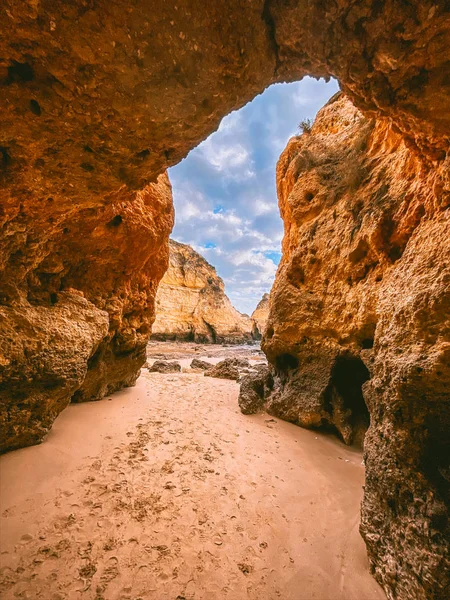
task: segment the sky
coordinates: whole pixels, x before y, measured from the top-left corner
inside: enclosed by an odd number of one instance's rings
[[[300,82],[272,85],[247,105],[223,118],[217,131],[189,153],[183,161],[168,171],[172,185],[175,209],[175,225],[171,238],[189,244],[212,264],[225,282],[225,291],[236,308],[242,312],[251,314],[264,293],[270,291],[281,256],[280,252],[284,226],[279,215],[275,177],[276,163],[289,138],[299,133],[298,123],[305,118],[313,119],[317,112],[338,89],[337,81],[324,82],[307,77]]]

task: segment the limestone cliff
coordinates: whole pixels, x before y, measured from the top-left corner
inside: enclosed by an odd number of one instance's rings
[[[389,596],[398,600],[445,599],[450,578],[448,563],[448,471],[444,458],[450,433],[448,361],[444,353],[448,338],[448,207],[450,200],[450,14],[446,0],[372,1],[229,0],[180,2],[145,0],[73,0],[69,2],[4,0],[0,9],[0,74],[2,127],[0,133],[0,293],[2,340],[0,364],[2,416],[8,449],[41,439],[41,412],[47,413],[46,429],[57,412],[80,387],[88,367],[92,375],[81,397],[97,397],[109,386],[118,387],[117,371],[127,383],[135,377],[153,317],[153,297],[167,260],[167,243],[172,217],[169,195],[157,193],[157,178],[216,128],[222,117],[276,82],[297,80],[306,75],[338,78],[344,91],[366,116],[376,120],[369,142],[367,186],[371,177],[380,199],[388,195],[397,207],[377,226],[349,261],[355,261],[354,288],[373,271],[382,271],[383,283],[364,309],[354,304],[354,326],[339,327],[352,352],[367,325],[374,334],[373,362],[365,358],[370,377],[364,389],[372,424],[366,437],[367,478],[363,511],[363,529],[373,570]],[[289,370],[296,347],[279,344],[281,372]],[[275,361],[282,318],[288,338],[291,315],[282,311],[270,353]],[[312,238],[316,209],[314,186],[305,197]],[[342,343],[327,335],[325,349],[332,355]],[[345,247],[351,235],[346,219],[341,218]],[[102,343],[107,325],[113,333],[107,348]],[[108,347],[121,369],[109,368]],[[372,301],[377,309],[375,328],[370,315]],[[330,160],[331,172],[348,173]],[[293,202],[293,213],[300,218],[304,210]],[[281,279],[288,269],[286,260],[279,269]],[[368,374],[360,368],[357,387]],[[311,294],[311,310],[321,310]],[[330,246],[340,240],[331,231]],[[369,267],[379,255],[380,267]]]
[[[223,280],[218,276],[214,267],[188,245],[170,240],[169,266],[159,286],[156,298],[156,317],[152,330],[153,338],[158,339],[175,339],[214,343],[239,343],[252,339],[252,322],[249,317],[238,312],[232,305],[225,293]]]
[[[252,314],[251,317],[253,324],[253,334],[256,339],[260,339],[264,333],[269,313],[269,294],[265,293],[255,309]]]
[[[95,400],[122,387],[134,384],[146,356],[146,346],[154,316],[154,300],[157,287],[167,265],[168,255],[167,237],[173,225],[173,214],[171,188],[166,175],[161,175],[156,183],[124,200],[120,191],[106,204],[65,212],[54,206],[52,198],[43,201],[38,221],[29,226],[40,228],[40,243],[34,242],[32,228],[25,236],[22,224],[27,214],[19,209],[11,221],[3,221],[3,252],[7,259],[1,272],[0,291],[0,451],[40,442],[48,431],[57,415],[71,401]],[[27,248],[30,253],[32,245],[34,251],[28,256],[20,248]]]
[[[274,387],[267,399],[267,409],[273,414],[303,426],[333,428],[346,443],[362,443],[365,435],[366,481],[361,528],[377,578],[387,586],[391,598],[444,598],[449,575],[448,564],[450,468],[449,408],[450,396],[450,218],[440,182],[449,172],[423,164],[408,148],[387,120],[372,121],[363,116],[340,92],[320,111],[311,131],[290,140],[276,167],[280,209],[285,225],[282,259],[271,294],[270,311],[263,346],[273,370]],[[393,557],[402,555],[400,564]]]

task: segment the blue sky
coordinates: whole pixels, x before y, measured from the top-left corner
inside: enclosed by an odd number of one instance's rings
[[[289,138],[298,133],[298,123],[305,118],[313,119],[316,113],[338,89],[337,81],[332,80],[328,83],[307,77],[300,82],[288,84],[275,84],[238,111],[233,112],[223,119],[218,129],[196,148],[180,163],[168,171],[172,183],[175,209],[175,225],[172,236],[175,240],[190,244],[210,262],[224,280],[226,292],[238,310],[250,314],[265,292],[270,290],[280,257],[283,224],[279,215],[275,179],[276,163]]]

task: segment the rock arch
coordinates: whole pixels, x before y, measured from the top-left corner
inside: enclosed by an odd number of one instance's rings
[[[169,184],[163,173],[216,128],[222,116],[249,100],[273,82],[297,80],[305,75],[338,77],[343,90],[364,113],[380,122],[385,152],[400,142],[405,144],[420,190],[417,199],[428,216],[403,255],[397,280],[391,281],[380,304],[371,380],[365,394],[372,420],[367,447],[367,481],[361,523],[373,570],[391,598],[445,598],[448,581],[448,465],[428,459],[436,447],[445,456],[449,436],[448,245],[450,85],[450,15],[447,1],[398,1],[370,2],[283,0],[156,2],[148,0],[73,0],[67,3],[6,1],[0,12],[0,82],[2,97],[0,239],[0,391],[3,450],[39,441],[74,393],[93,399],[132,382],[139,369],[152,322],[155,290],[167,264],[167,242],[173,219]],[[407,239],[408,214],[400,241]],[[402,361],[394,358],[394,348],[401,351]],[[447,263],[447,270],[433,268]]]

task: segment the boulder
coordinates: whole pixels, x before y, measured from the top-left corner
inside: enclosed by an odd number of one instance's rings
[[[213,367],[213,365],[209,362],[198,359],[193,359],[190,364],[190,367],[193,369],[207,370]]]
[[[229,364],[234,366],[239,369],[249,368],[250,367],[250,363],[248,359],[246,358],[237,357],[227,358],[226,360]]]
[[[238,402],[240,409],[243,414],[253,414],[263,411],[265,404],[265,396],[268,390],[271,386],[272,380],[270,372],[267,366],[260,365],[256,372],[249,374],[242,378]]]
[[[225,359],[206,371],[205,371],[204,375],[210,377],[233,380],[237,381],[239,378],[239,370],[232,361],[232,359]]]
[[[179,363],[175,361],[169,362],[170,361],[157,360],[152,365],[148,367],[149,372],[156,372],[165,374],[170,373],[181,372],[181,367]]]

